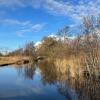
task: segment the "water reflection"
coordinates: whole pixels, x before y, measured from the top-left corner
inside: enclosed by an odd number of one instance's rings
[[[34,79],[33,78],[37,67],[36,64],[26,64],[21,67],[16,67],[16,68],[18,72],[19,77],[20,75],[24,76],[24,78]]]
[[[99,93],[100,95],[100,81],[95,80],[91,79],[85,79],[80,81],[80,77],[79,76],[75,78],[71,77],[70,76],[69,69],[68,71],[68,66],[64,69],[65,71],[63,72],[57,67],[53,64],[55,63],[47,62],[47,61],[45,62],[44,60],[44,62],[36,64],[32,65],[34,64],[30,64],[23,66],[25,67],[20,68],[19,66],[18,71],[19,74],[24,76],[24,77],[29,79],[33,79],[33,78],[35,74],[35,70],[38,68],[39,68],[41,75],[41,80],[42,82],[45,86],[49,84],[50,85],[55,85],[57,88],[60,94],[66,97],[67,100],[99,100],[100,98]]]

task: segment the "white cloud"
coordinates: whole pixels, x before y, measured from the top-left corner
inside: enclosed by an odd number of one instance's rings
[[[32,2],[33,6],[33,8],[43,8],[47,10],[49,12],[55,14],[60,14],[67,15],[67,12],[71,12],[69,11],[73,10],[69,4],[68,2],[65,2],[53,0],[39,0],[37,1],[33,0],[33,4]]]
[[[43,43],[41,41],[37,41],[39,42],[36,42],[34,46],[37,47]]]
[[[96,1],[92,0],[81,0],[77,1],[77,3],[76,5],[73,1],[71,2],[70,0],[66,0],[66,2],[59,0],[36,0],[38,1],[33,0],[33,8],[42,8],[46,9],[49,13],[51,13],[55,15],[61,15],[68,16],[74,19],[80,20],[83,16],[85,16],[89,14],[96,15],[100,13],[100,0],[94,0]]]
[[[13,26],[18,27],[18,31],[14,32],[19,36],[22,36],[26,33],[34,32],[32,33],[37,32],[38,32],[44,28],[45,24],[43,23],[37,23],[35,24],[31,22],[33,21],[23,21],[12,19],[2,19],[1,21],[0,19],[0,24],[3,25],[11,26],[12,28],[12,26],[15,27]]]
[[[18,7],[25,7],[29,6],[33,8],[34,9],[39,9],[43,8],[45,10],[49,13],[53,14],[54,15],[61,15],[70,17],[74,19],[80,20],[83,17],[81,16],[86,16],[88,14],[96,15],[100,13],[100,0],[73,0],[74,1],[68,0],[64,1],[60,0],[0,0],[0,7],[9,7],[9,8],[13,7],[11,8],[15,7],[13,8]],[[76,1],[76,3],[74,2]]]
[[[43,29],[43,28],[45,24],[36,24],[32,26],[31,29],[37,32],[38,31],[42,29]]]
[[[9,8],[14,7],[14,8],[17,7],[25,7],[27,3],[25,2],[28,0],[0,0],[0,6],[3,7],[11,7]]]
[[[17,31],[16,34],[21,37],[27,33],[29,33],[34,32],[32,33],[36,32],[35,33],[40,31],[44,28],[45,24],[41,23],[42,24],[30,24],[30,25],[26,27],[27,26],[23,26],[26,28],[23,28]]]
[[[14,19],[0,19],[0,23],[2,24],[11,25],[17,25],[24,26],[32,23],[29,22],[31,21],[21,21]]]

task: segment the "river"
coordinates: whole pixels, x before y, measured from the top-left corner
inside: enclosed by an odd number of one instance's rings
[[[0,100],[73,100],[71,99],[76,100],[71,97],[72,94],[69,94],[70,92],[69,90],[68,97],[64,95],[64,94],[62,90],[60,90],[59,84],[55,79],[55,74],[54,76],[52,72],[52,75],[48,75],[47,77],[44,76],[48,73],[41,71],[41,69],[35,65],[24,65],[20,66],[12,65],[14,66],[10,66],[0,67]],[[49,72],[48,74],[50,74]]]
[[[8,66],[0,67],[0,100],[100,100],[100,82],[98,81],[86,79],[82,80],[78,77],[75,79],[70,77],[70,73],[68,72],[66,72],[66,68],[60,67],[61,68],[60,70],[58,66],[57,68],[53,63],[43,62],[45,63],[35,64],[29,64],[17,66],[17,65]]]

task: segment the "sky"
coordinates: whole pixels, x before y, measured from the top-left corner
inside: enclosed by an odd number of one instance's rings
[[[45,36],[52,35],[50,34],[55,34],[58,30],[67,25],[68,26],[70,26],[73,30],[79,23],[80,25],[83,16],[92,15],[97,15],[99,14],[100,6],[100,0],[0,0],[0,48],[5,47],[5,48],[14,49],[20,47],[26,43],[30,41],[34,41],[35,42],[39,41]]]

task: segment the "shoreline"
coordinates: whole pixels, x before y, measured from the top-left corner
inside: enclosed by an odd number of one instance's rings
[[[19,64],[29,63],[29,57],[21,57],[15,56],[13,57],[0,57],[0,67],[5,66],[11,65],[14,64],[21,65]]]

